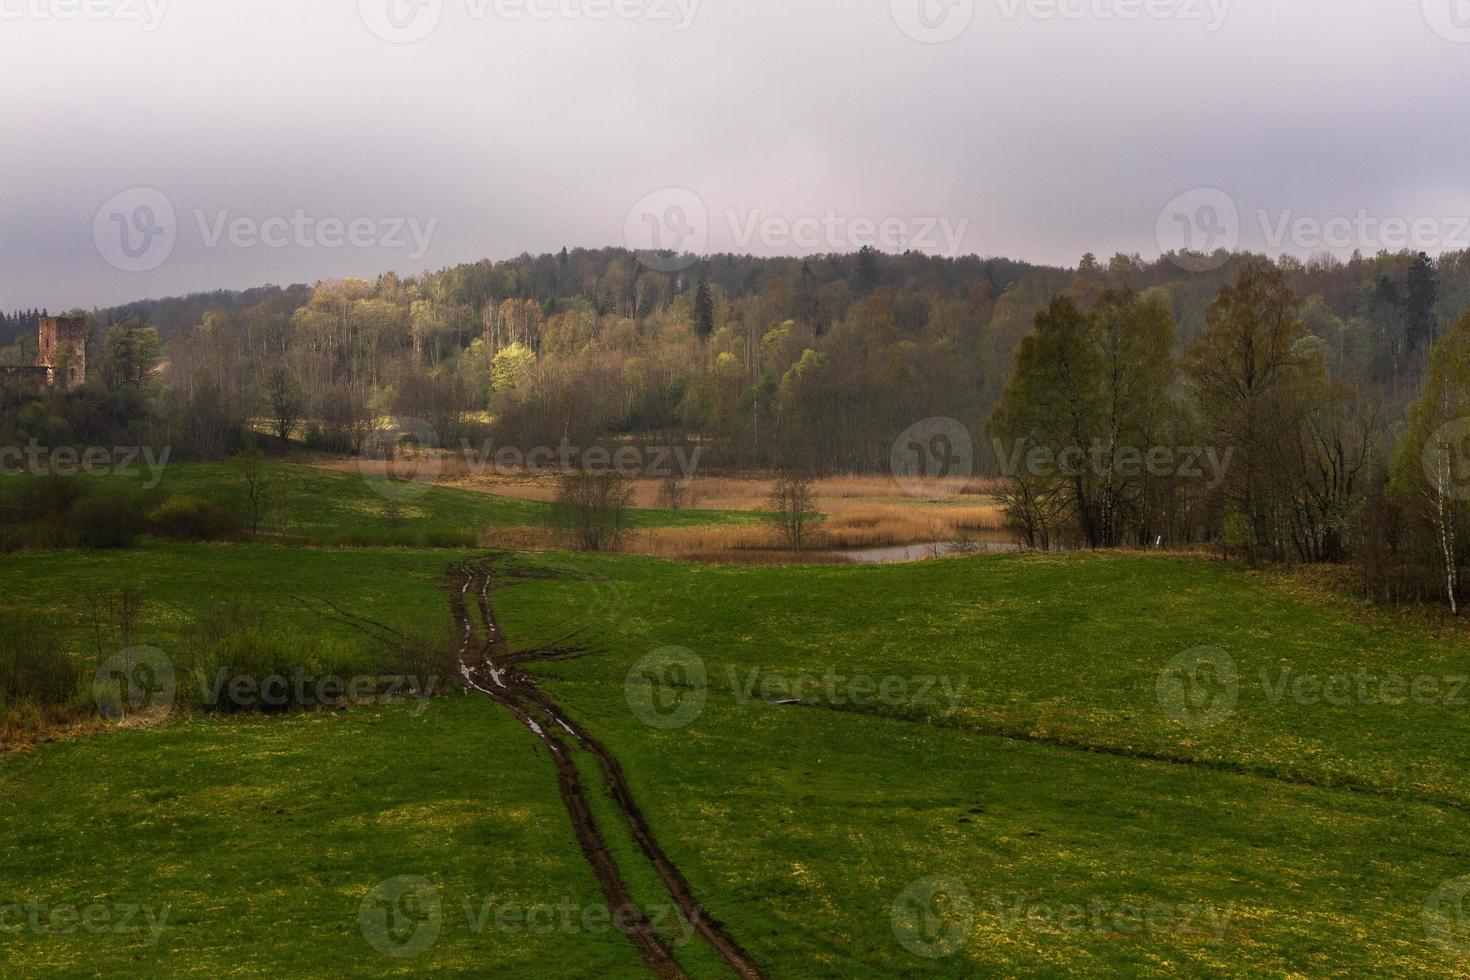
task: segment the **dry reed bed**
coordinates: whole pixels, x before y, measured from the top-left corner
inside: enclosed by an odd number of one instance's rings
[[[814,480],[815,509],[826,517],[817,525],[811,547],[800,556],[793,556],[771,527],[760,522],[712,526],[640,529],[627,533],[619,549],[628,553],[693,561],[747,563],[841,561],[841,557],[821,552],[881,548],[955,541],[999,542],[1012,540],[1003,530],[1003,514],[993,495],[993,482],[976,479],[962,485],[934,484],[911,496],[891,476],[849,475]],[[556,496],[556,476],[549,474],[487,474],[475,472],[461,457],[446,455],[440,462],[436,480],[443,485],[516,499],[551,502]],[[683,509],[757,512],[767,510],[775,477],[706,475],[695,478],[684,491]],[[554,534],[545,528],[487,528],[480,538],[484,546],[538,550],[558,547]],[[666,508],[665,480],[641,477],[630,480],[635,508]],[[329,469],[359,471],[380,475],[387,471],[385,463],[341,460],[320,464]]]

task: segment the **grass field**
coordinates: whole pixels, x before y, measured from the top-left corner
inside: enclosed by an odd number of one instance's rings
[[[268,507],[267,522],[270,529],[314,542],[350,541],[354,532],[476,534],[494,528],[546,527],[550,517],[550,505],[544,501],[523,500],[448,486],[386,481],[381,477],[365,476],[352,469],[338,470],[295,464],[275,464],[270,467],[272,506]],[[159,490],[162,494],[196,496],[233,503],[241,512],[249,512],[246,488],[234,470],[226,463],[174,463],[165,468]],[[632,526],[641,528],[701,526],[753,520],[752,515],[730,511],[704,510],[669,511],[650,508],[630,512]],[[147,469],[136,468],[119,476],[140,485],[153,481]]]
[[[704,903],[771,976],[1097,974],[1465,974],[1470,968],[1470,930],[1455,916],[1456,880],[1470,874],[1470,690],[1454,689],[1470,669],[1466,637],[1428,618],[1385,614],[1277,575],[1248,575],[1214,563],[1144,556],[1000,556],[878,568],[714,568],[636,558],[547,555],[519,560],[583,572],[582,578],[520,581],[492,597],[516,646],[534,646],[586,625],[587,656],[534,667],[555,702],[617,755],[648,821]],[[120,968],[175,974],[288,972],[458,974],[490,970],[549,976],[647,975],[629,942],[597,925],[600,898],[556,793],[553,766],[530,733],[483,699],[454,696],[432,702],[265,719],[191,719],[65,741],[0,760],[5,836],[0,842],[0,900],[42,906],[170,907],[159,935],[22,930],[0,934],[3,973],[80,975]],[[149,595],[141,639],[168,651],[180,646],[202,606],[234,592],[269,610],[281,629],[352,642],[351,632],[306,611],[294,597],[319,597],[393,623],[445,630],[444,551],[161,545],[106,556],[34,552],[0,559],[0,588],[16,606],[65,616],[76,584],[132,579]],[[412,959],[378,953],[363,900],[406,874],[440,901],[437,940]],[[638,900],[652,909],[668,901],[600,791],[590,800]],[[1214,670],[1211,697],[1175,700],[1172,665],[1206,659]],[[703,945],[674,946],[691,976],[730,975]],[[551,931],[514,928],[516,912],[562,905]],[[509,925],[476,928],[471,908],[503,910]],[[68,641],[81,652],[88,638],[75,624]]]
[[[6,975],[412,975],[427,970],[460,975],[479,973],[488,960],[511,972],[566,976],[637,976],[641,965],[620,934],[580,929],[572,943],[559,930],[493,928],[495,913],[563,903],[580,911],[599,899],[551,781],[511,720],[467,699],[453,699],[422,713],[405,707],[220,723],[201,721],[77,740],[4,761],[3,904],[43,908],[42,929],[7,930],[0,940],[0,967]],[[442,926],[432,948],[410,962],[380,955],[359,928],[361,906],[381,883],[404,877],[429,879],[438,888]],[[51,909],[107,909],[112,922],[94,932],[60,920],[70,933],[49,932]],[[490,927],[478,928],[488,904]]]

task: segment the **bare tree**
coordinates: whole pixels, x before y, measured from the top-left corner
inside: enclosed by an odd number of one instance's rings
[[[83,593],[82,599],[88,618],[95,647],[100,663],[116,652],[133,646],[144,601],[143,592],[135,585],[128,583],[114,590],[92,589]]]
[[[258,532],[262,512],[270,495],[272,482],[264,456],[258,446],[253,443],[230,459],[231,466],[244,482],[251,507],[251,533],[254,537]]]
[[[267,380],[265,394],[268,410],[277,435],[283,441],[288,439],[303,415],[306,403],[301,384],[296,374],[288,367],[282,366],[275,369]]]
[[[597,552],[615,550],[628,528],[628,510],[632,502],[633,490],[625,479],[612,470],[578,470],[562,475],[559,479],[556,499],[553,508],[553,521],[578,550]]]
[[[770,494],[770,519],[781,541],[794,552],[801,551],[811,547],[816,536],[814,526],[820,515],[816,511],[812,479],[802,475],[785,474],[778,478]]]

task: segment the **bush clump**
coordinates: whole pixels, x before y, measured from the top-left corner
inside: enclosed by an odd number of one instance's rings
[[[95,549],[114,549],[130,547],[147,526],[142,502],[130,493],[94,490],[73,504],[67,521],[72,538],[81,547]]]
[[[58,707],[70,705],[77,701],[82,685],[81,673],[76,662],[67,653],[61,640],[62,630],[54,621],[13,612],[0,612],[0,713],[6,713],[23,705]]]
[[[180,696],[197,709],[207,712],[225,714],[275,714],[340,706],[347,698],[349,681],[358,676],[377,676],[385,667],[383,658],[357,646],[324,638],[302,637],[297,631],[279,628],[268,609],[237,603],[224,603],[202,614],[196,621],[185,670],[180,675]]]
[[[224,540],[236,537],[244,526],[240,515],[226,504],[189,496],[178,496],[170,498],[148,515],[148,522],[151,532],[159,536],[191,541]]]

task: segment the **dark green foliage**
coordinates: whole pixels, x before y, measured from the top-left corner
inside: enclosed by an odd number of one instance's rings
[[[184,540],[226,540],[240,533],[243,523],[239,512],[226,503],[189,496],[178,496],[170,498],[148,515],[149,528],[155,535]]]
[[[67,654],[62,641],[63,631],[53,618],[36,610],[0,610],[0,712],[24,703],[49,707],[67,706],[77,699],[81,684],[80,671],[76,662]]]
[[[713,298],[707,281],[701,281],[696,292],[694,307],[694,324],[695,332],[702,338],[707,340],[713,333],[715,328],[715,311]]]
[[[124,489],[111,487],[104,490],[98,489],[85,495],[73,505],[68,520],[68,527],[74,542],[85,549],[113,549],[130,547],[147,526],[143,501],[139,496]]]

